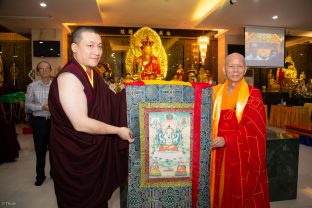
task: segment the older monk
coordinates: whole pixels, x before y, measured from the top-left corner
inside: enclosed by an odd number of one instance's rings
[[[213,87],[213,127],[211,149],[212,147],[211,170],[211,207],[216,208],[269,208],[268,183],[266,165],[266,120],[264,106],[261,95],[259,90],[247,84],[243,78],[247,70],[244,57],[240,54],[236,53],[232,53],[226,57],[223,71],[227,79],[226,83]]]

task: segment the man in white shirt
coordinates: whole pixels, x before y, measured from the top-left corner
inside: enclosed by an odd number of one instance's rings
[[[50,119],[50,114],[48,104],[48,96],[51,83],[51,75],[50,77],[51,70],[51,66],[47,61],[42,61],[38,63],[36,70],[40,78],[40,79],[30,84],[27,89],[25,105],[27,109],[31,110],[33,115],[32,122],[32,127],[33,133],[34,143],[36,154],[36,179],[35,186],[41,186],[46,177],[44,169],[45,169],[45,159],[48,145],[49,141],[49,137],[51,124]]]

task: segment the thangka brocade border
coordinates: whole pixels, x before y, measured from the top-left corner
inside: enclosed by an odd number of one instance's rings
[[[174,104],[178,103],[194,105],[194,94],[195,92],[193,87],[178,85],[145,85],[143,86],[126,86],[127,104],[127,112],[128,126],[132,131],[135,139],[134,143],[130,145],[129,158],[129,178],[127,203],[129,208],[146,207],[183,207],[188,208],[192,207],[192,186],[176,186],[164,187],[160,186],[156,187],[153,186],[141,187],[141,170],[142,166],[141,161],[141,138],[140,105],[141,103],[158,104],[164,103]],[[210,207],[210,194],[209,179],[210,173],[209,169],[210,161],[211,118],[211,100],[212,88],[206,88],[202,90],[201,110],[200,153],[200,169],[197,207]]]

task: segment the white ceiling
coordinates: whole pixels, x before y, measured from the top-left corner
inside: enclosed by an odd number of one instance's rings
[[[198,7],[201,7],[201,3],[210,0],[45,0],[48,6],[45,8],[40,8],[38,0],[0,0],[0,25],[4,26],[12,31],[20,33],[30,33],[32,28],[62,28],[62,23],[74,23],[80,25],[109,26],[135,27],[148,26],[154,28],[183,29],[227,29],[230,34],[243,34],[243,26],[248,25],[271,26],[285,27],[288,35],[306,35],[309,31],[312,38],[312,0],[239,0],[234,4],[230,4],[228,0],[222,0],[225,2],[221,6],[209,15],[199,20],[194,20],[193,17]],[[272,15],[278,15],[280,19],[272,20]],[[102,4],[97,5],[97,1]]]

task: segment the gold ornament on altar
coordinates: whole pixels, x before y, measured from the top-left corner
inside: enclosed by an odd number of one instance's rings
[[[183,68],[181,64],[179,64],[178,67],[176,74],[176,79],[180,81],[183,81],[184,72]]]
[[[190,70],[189,69],[187,73],[188,81],[189,82],[198,82],[197,78],[197,74],[198,74],[196,69],[193,64]]]
[[[210,81],[210,77],[209,76],[211,75],[208,75],[205,69],[206,68],[200,67],[198,77],[198,82],[207,83]]]
[[[299,79],[297,77],[297,72],[294,61],[293,61],[292,57],[288,55],[285,59],[285,68],[278,68],[277,72],[276,73],[276,78],[277,82],[281,84],[282,91],[286,92],[290,92],[294,91],[299,83]]]
[[[167,59],[167,55],[163,46],[161,40],[159,36],[155,31],[148,27],[143,27],[133,34],[130,38],[130,45],[126,55],[126,73],[130,73],[132,80],[149,79],[162,79],[166,77],[167,73],[168,64]]]
[[[281,83],[284,78],[295,79],[297,78],[297,72],[294,61],[293,61],[292,57],[288,55],[285,59],[285,68],[278,68],[277,72],[276,73],[276,78],[279,83]]]
[[[280,90],[280,86],[276,81],[274,78],[274,76],[272,70],[273,69],[270,69],[267,77],[268,85],[268,92],[279,92]]]
[[[16,84],[16,79],[19,71],[17,67],[15,62],[14,62],[10,69],[10,74],[13,81],[13,86],[17,85]]]
[[[297,77],[297,72],[294,61],[293,61],[291,56],[287,56],[285,59],[285,63],[287,67],[287,69],[286,67],[284,71],[285,73],[285,78],[291,78],[296,79]]]
[[[300,80],[304,80],[305,81],[306,80],[306,76],[304,71],[303,70],[300,74],[299,78]]]

